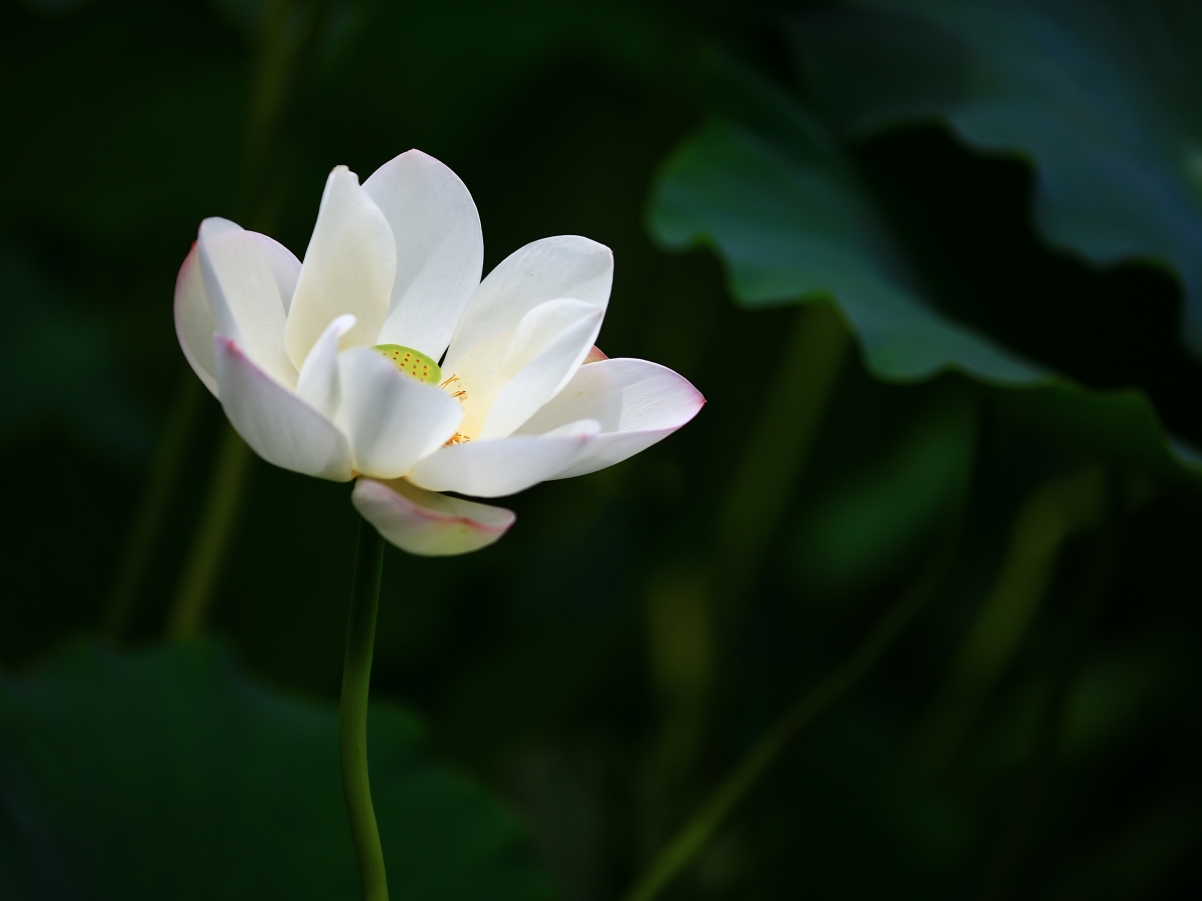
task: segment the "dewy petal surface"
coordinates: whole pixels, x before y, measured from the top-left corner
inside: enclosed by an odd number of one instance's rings
[[[184,261],[177,276],[174,299],[174,317],[177,337],[188,363],[202,382],[215,396],[219,396],[213,352],[213,337],[215,325],[200,269],[198,249],[195,243]]]
[[[504,369],[518,368],[500,389],[488,410],[479,439],[507,437],[562,389],[588,354],[600,330],[605,310],[576,300],[552,301],[535,308],[521,322],[510,345]]]
[[[437,360],[446,349],[463,311],[480,282],[483,260],[483,239],[478,211],[465,185],[447,166],[420,151],[411,150],[382,165],[363,185],[363,190],[373,199],[388,221],[395,241],[397,262],[388,315],[376,343],[394,343],[416,349]]]
[[[462,554],[478,550],[497,541],[515,521],[516,515],[508,509],[486,505],[422,490],[401,479],[386,482],[360,477],[351,496],[354,506],[389,542],[409,553],[426,556],[445,556]]]
[[[285,312],[271,263],[261,244],[253,235],[234,223],[220,218],[209,218],[201,223],[197,245],[201,273],[217,332],[235,340],[258,367],[289,388],[295,385],[297,372],[284,350],[284,334]]]
[[[275,278],[285,312],[289,310],[302,267],[301,263],[290,250],[269,236],[253,231],[247,233],[264,251]]]
[[[299,370],[310,350],[333,319],[346,313],[356,316],[356,326],[343,339],[343,346],[374,345],[387,313],[396,265],[396,250],[391,230],[382,212],[360,186],[356,175],[342,165],[330,172],[286,322],[283,336],[288,356]]]
[[[362,474],[387,479],[399,477],[407,472],[418,459],[434,452],[452,437],[462,417],[462,410],[458,402],[433,385],[425,384],[403,374],[384,356],[368,348],[353,348],[341,353],[338,358],[341,399],[336,422],[350,440],[356,470]]]
[[[331,421],[256,366],[232,339],[217,334],[213,339],[217,376],[222,404],[229,420],[238,433],[257,454],[269,462],[289,470],[336,481],[348,481],[352,476],[352,460],[348,440]]]
[[[608,302],[613,272],[613,255],[608,247],[580,236],[559,236],[543,239],[529,244],[510,255],[487,276],[473,295],[456,329],[447,353],[444,372],[452,372],[476,346],[488,344],[499,336],[514,330],[525,315],[537,306],[550,300],[571,298],[605,308]]]
[[[338,348],[340,339],[354,326],[355,317],[349,313],[335,319],[327,328],[309,353],[299,374],[296,392],[301,398],[328,418],[333,419],[339,408],[341,395],[338,362]]]
[[[599,424],[586,419],[545,435],[522,436],[471,442],[444,447],[417,462],[408,475],[409,481],[430,491],[449,491],[482,497],[497,497],[516,493],[542,481],[553,478],[575,461],[598,432]]]
[[[684,377],[656,363],[637,359],[616,358],[601,360],[581,366],[566,387],[523,425],[513,437],[550,431],[585,417],[600,422],[601,431],[575,460],[553,478],[563,478],[586,474],[620,462],[661,440],[691,420],[705,403],[704,397]]]

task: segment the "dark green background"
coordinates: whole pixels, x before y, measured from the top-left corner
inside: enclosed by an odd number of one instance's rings
[[[327,170],[344,163],[361,176],[412,146],[448,163],[470,187],[483,220],[487,270],[526,241],[580,233],[615,249],[616,279],[600,345],[608,355],[651,358],[686,375],[710,401],[687,428],[624,465],[508,498],[519,522],[498,545],[469,557],[430,561],[387,551],[376,656],[373,774],[397,897],[618,899],[750,743],[850,650],[942,547],[954,546],[951,570],[871,675],[789,748],[665,896],[673,898],[1185,898],[1201,889],[1199,581],[1202,511],[1195,469],[1165,443],[1202,446],[1202,368],[1189,350],[1195,235],[1202,232],[1202,16],[1183,3],[1051,3],[1053,29],[1026,4],[964,3],[962,17],[870,12],[829,3],[335,2],[269,162],[276,238],[303,254]],[[353,897],[354,879],[338,800],[334,718],[356,525],[348,489],[255,463],[201,643],[164,645],[165,622],[211,474],[223,416],[207,393],[127,628],[116,642],[99,639],[104,609],[160,432],[188,371],[172,331],[173,277],[205,215],[239,216],[245,194],[248,107],[260,3],[5,0],[0,15],[0,440],[4,476],[0,590],[0,898]],[[1011,579],[1039,578],[1007,549],[1039,535],[1062,497],[1077,516],[1016,631],[984,615]],[[917,318],[906,333],[883,313],[901,295]]]

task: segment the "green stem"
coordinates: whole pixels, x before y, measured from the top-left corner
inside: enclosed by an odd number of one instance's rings
[[[771,385],[726,494],[717,528],[716,544],[720,551],[718,580],[721,586],[719,612],[723,629],[729,629],[737,620],[745,595],[751,591],[762,564],[772,549],[772,540],[806,464],[851,345],[850,335],[837,310],[825,303],[812,302],[799,309],[777,373]]]
[[[1090,565],[1052,657],[1047,698],[1023,782],[1015,793],[1009,815],[986,862],[980,901],[1000,901],[1012,895],[1013,881],[1021,870],[1034,839],[1053,779],[1072,693],[1082,665],[1091,628],[1098,609],[1106,597],[1116,563],[1119,524],[1115,507],[1115,479],[1111,475],[1102,488],[1105,523],[1094,543]]]
[[[959,651],[946,682],[916,731],[912,749],[920,769],[932,778],[944,772],[962,746],[983,704],[1016,655],[1048,592],[1065,542],[1074,535],[1097,527],[1102,519],[1107,478],[1100,467],[1092,466],[1046,482],[1031,493],[1016,514],[1007,552],[996,578]]]
[[[228,537],[237,514],[250,458],[250,450],[228,423],[225,429],[206,504],[192,549],[180,580],[168,625],[168,637],[179,640],[193,637],[200,631],[228,544]]]
[[[202,396],[202,386],[186,364],[159,439],[155,454],[106,604],[102,622],[103,633],[111,640],[118,641],[126,628],[164,519],[175,484],[179,476]]]
[[[361,520],[351,595],[340,709],[340,747],[344,794],[361,884],[362,898],[366,901],[387,901],[388,893],[384,861],[370,791],[367,754],[367,713],[374,640],[384,548],[383,537],[369,524]]]
[[[734,808],[746,795],[792,740],[838,702],[866,676],[940,582],[951,563],[957,538],[955,529],[912,585],[895,600],[872,630],[843,662],[801,698],[799,702],[772,724],[650,865],[624,901],[651,901],[690,863],[715,834]]]

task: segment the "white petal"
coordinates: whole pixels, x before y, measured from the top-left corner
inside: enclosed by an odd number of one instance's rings
[[[473,295],[456,329],[447,353],[444,371],[453,372],[461,359],[475,347],[513,330],[527,313],[542,302],[562,298],[573,298],[604,308],[608,303],[613,271],[612,250],[598,243],[579,236],[557,236],[531,243],[510,255],[487,276]]]
[[[445,556],[463,554],[483,548],[497,541],[515,521],[516,515],[510,510],[425,491],[409,484],[403,479],[385,482],[360,477],[352,494],[352,501],[358,512],[391,543],[409,553],[426,556]]]
[[[515,332],[504,369],[517,370],[504,384],[489,408],[478,438],[485,439],[505,437],[513,432],[564,387],[590,351],[600,329],[604,310],[578,301],[550,301],[534,309],[524,318]]]
[[[188,363],[203,383],[215,396],[219,396],[213,353],[213,337],[215,325],[200,270],[198,249],[195,243],[186,257],[177,276],[174,299],[174,317],[177,337]]]
[[[346,481],[352,478],[350,447],[345,437],[332,422],[254,364],[234,340],[216,334],[213,341],[216,370],[223,407],[233,427],[254,451],[265,460],[286,469],[336,481]]]
[[[691,420],[705,403],[705,398],[684,378],[666,367],[643,360],[618,358],[597,361],[581,367],[563,390],[522,426],[514,436],[547,432],[582,418],[590,418],[599,422],[602,430],[575,461],[554,478],[564,478],[593,472],[628,458],[661,440]]]
[[[453,436],[463,414],[458,402],[433,385],[425,384],[399,372],[393,363],[375,351],[365,348],[351,348],[338,357],[341,400],[336,422],[350,439],[356,470],[365,475],[388,479],[404,475],[418,459],[434,452]]]
[[[355,316],[346,314],[335,319],[323,333],[308,355],[299,373],[296,394],[328,418],[333,419],[338,411],[341,396],[338,366],[338,347],[340,339],[355,325]]]
[[[390,224],[395,242],[397,258],[396,276],[392,287],[390,309],[377,343],[393,343],[414,348],[437,360],[446,349],[459,318],[480,281],[483,259],[483,239],[478,211],[465,185],[445,164],[417,150],[410,150],[382,165],[363,185],[363,189],[375,202]]]
[[[267,257],[276,281],[285,313],[289,310],[299,277],[302,264],[288,248],[268,236],[253,231],[248,232],[263,250]]]
[[[283,349],[285,312],[271,263],[259,240],[236,224],[220,218],[208,218],[201,223],[197,245],[201,272],[217,332],[235,340],[256,365],[290,388],[296,383],[297,371]]]
[[[288,355],[299,370],[309,351],[332,320],[345,313],[356,316],[356,326],[343,339],[343,347],[375,344],[386,315],[396,266],[396,250],[392,234],[384,215],[358,184],[357,175],[340,165],[328,177],[317,218],[288,314],[284,335]]]
[[[577,460],[600,429],[596,421],[584,420],[548,434],[535,436],[512,436],[508,438],[469,442],[445,447],[418,461],[408,475],[409,480],[420,487],[435,491],[449,491],[483,497],[495,497],[516,493],[541,481],[553,478]]]

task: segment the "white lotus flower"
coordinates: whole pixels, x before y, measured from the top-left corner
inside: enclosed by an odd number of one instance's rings
[[[515,521],[512,511],[441,494],[445,491],[487,498],[513,494],[544,480],[585,474],[619,462],[660,440],[692,419],[705,400],[687,380],[663,366],[637,359],[606,359],[594,346],[609,297],[613,264],[609,248],[576,235],[542,239],[517,250],[481,281],[483,242],[478,213],[466,187],[448,167],[414,149],[381,166],[362,186],[346,166],[334,169],[327,181],[303,265],[280,243],[220,218],[206,218],[176,280],[176,335],[193,370],[222,404],[234,428],[259,456],[286,469],[341,482],[359,477],[352,496],[356,508],[393,544],[418,555],[467,553],[496,541]]]

